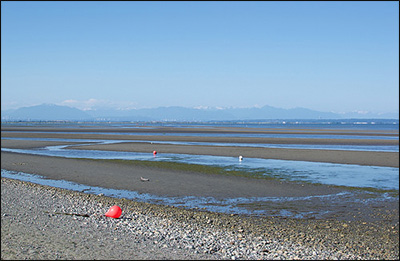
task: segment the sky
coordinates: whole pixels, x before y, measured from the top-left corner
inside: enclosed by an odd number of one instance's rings
[[[164,106],[176,106],[201,108],[260,107],[267,105],[286,109],[299,107],[328,112],[368,111],[378,113],[399,112],[399,3],[395,1],[315,1],[305,2],[269,1],[190,1],[184,2],[86,1],[1,1],[1,109],[5,110],[48,103],[73,107],[85,110],[103,108],[126,109],[154,108]]]

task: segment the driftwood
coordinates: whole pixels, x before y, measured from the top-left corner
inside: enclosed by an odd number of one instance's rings
[[[72,215],[86,217],[91,217],[87,214],[71,213],[57,212],[53,212],[45,211],[45,213],[54,214],[59,214],[68,215]]]

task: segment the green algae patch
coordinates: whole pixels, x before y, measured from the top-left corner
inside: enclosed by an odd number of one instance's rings
[[[341,189],[345,189],[351,191],[357,191],[370,192],[370,198],[374,198],[376,197],[374,193],[385,193],[390,197],[395,197],[393,198],[399,197],[399,190],[391,189],[384,189],[369,187],[363,187],[345,186],[337,186],[331,185],[332,187],[336,187]]]
[[[127,160],[117,159],[83,159],[86,160],[106,162],[136,166],[154,168],[168,170],[187,172],[194,172],[215,175],[238,176],[252,178],[265,179],[276,180],[280,178],[269,176],[265,171],[257,170],[239,170],[232,167],[228,167],[212,166],[196,164],[174,162],[158,161]]]
[[[234,166],[228,166],[224,167],[220,166],[206,165],[186,163],[163,161],[136,160],[114,159],[88,159],[76,158],[74,159],[102,162],[107,162],[141,167],[156,168],[154,169],[199,173],[214,175],[236,176],[257,179],[271,180],[284,181],[301,184],[310,184],[316,186],[328,186],[344,190],[353,191],[371,192],[371,198],[375,198],[375,193],[387,193],[388,196],[395,198],[399,196],[399,190],[374,188],[370,187],[361,187],[325,184],[311,181],[309,180],[295,180],[291,178],[293,173],[289,171],[283,170],[259,168],[247,169],[239,169]],[[298,174],[296,178],[300,178]]]

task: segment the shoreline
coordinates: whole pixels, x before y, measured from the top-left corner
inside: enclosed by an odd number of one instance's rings
[[[2,178],[1,183],[2,202],[1,239],[2,244],[1,255],[2,259],[176,259],[306,259],[396,259],[399,254],[399,229],[398,220],[394,225],[386,222],[374,222],[323,220],[308,220],[273,218],[258,218],[190,210],[88,194]],[[124,212],[119,219],[106,218],[102,215],[114,204],[120,205]],[[56,212],[73,213],[87,213],[90,217],[82,217],[70,215],[57,215]],[[11,193],[17,190],[21,193]]]
[[[214,199],[224,205],[225,200],[246,198],[250,199],[263,198],[267,201],[241,200],[227,205],[233,207],[238,206],[244,210],[256,213],[258,208],[265,210],[261,216],[275,215],[285,217],[278,213],[281,209],[294,216],[302,216],[306,219],[326,219],[374,221],[386,220],[386,216],[380,213],[391,213],[390,222],[397,222],[399,212],[398,199],[381,201],[382,200],[368,201],[372,195],[361,188],[359,189],[329,185],[283,181],[276,179],[260,179],[238,176],[211,174],[199,170],[167,168],[121,160],[99,160],[66,158],[2,152],[1,169],[39,175],[48,179],[66,181],[97,188],[111,189],[121,191],[133,191],[142,195],[154,195],[161,203],[164,199],[173,198],[185,205],[191,202],[184,197],[207,198]],[[290,201],[280,202],[269,201],[268,198],[289,198],[296,199],[295,204]],[[333,199],[338,195],[356,193],[351,196],[354,200],[344,199]],[[332,198],[330,205],[320,198]],[[152,202],[151,197],[145,196],[145,201]],[[133,196],[138,201],[142,201],[141,196]],[[142,176],[151,181],[141,182]],[[384,192],[377,192],[377,196]],[[209,205],[214,203],[203,203]],[[369,203],[365,204],[366,199]]]
[[[314,201],[310,200],[312,207],[332,212],[322,218],[300,218],[227,214],[207,211],[203,209],[178,207],[154,204],[121,198],[110,197],[31,183],[1,177],[2,206],[1,229],[1,259],[316,259],[397,259],[399,254],[399,201],[350,202],[342,201],[324,205],[313,205]],[[80,184],[116,189],[123,189],[168,197],[187,196],[224,198],[247,197],[296,197],[321,196],[348,191],[348,188],[325,185],[305,184],[275,180],[261,180],[247,177],[218,175],[192,170],[181,170],[137,164],[125,161],[77,159],[33,155],[1,151],[1,169],[40,175],[50,179],[73,181]],[[398,152],[306,150],[298,149],[268,149],[264,148],[158,144],[140,142],[105,144],[96,144],[73,147],[80,149],[146,152],[175,153],[232,156],[242,155],[245,159],[251,157],[314,161],[324,161],[348,164],[398,166]],[[35,137],[79,138],[126,139],[126,135],[69,134],[2,132],[2,137]],[[1,139],[1,148],[29,149],[59,145],[78,145],[82,142],[66,142]],[[123,215],[118,219],[105,218],[104,213],[115,203],[123,209]],[[286,203],[282,205],[269,204],[256,207],[271,209],[287,207],[304,211],[310,206]],[[150,137],[162,140],[178,138],[162,135],[162,129],[159,136],[139,136],[139,140]],[[182,137],[189,140],[210,140],[216,137]],[[63,215],[59,213],[82,213],[90,216]],[[289,138],[275,141],[280,142],[293,142]],[[150,182],[142,182],[141,177],[149,178]],[[326,139],[325,143],[335,142]],[[240,139],[244,143],[250,140]],[[138,140],[136,136],[130,140]]]
[[[2,169],[13,171],[35,174],[56,180],[64,180],[90,186],[111,189],[133,191],[163,197],[212,197],[218,200],[224,200],[228,198],[240,198],[291,197],[298,198],[340,194],[344,191],[356,189],[329,185],[284,181],[276,179],[257,179],[244,176],[220,175],[204,172],[195,168],[179,168],[157,164],[146,164],[139,161],[79,159],[35,155],[1,151]],[[81,145],[83,142],[68,142],[24,140],[13,140],[1,139],[1,148],[28,149],[41,148],[47,146],[66,145],[72,149],[138,152],[150,153],[156,149],[158,156],[167,153],[225,156],[236,157],[241,154],[245,158],[257,158],[300,161],[321,162],[364,165],[366,166],[399,167],[399,152],[351,151],[320,150],[302,149],[280,149],[248,147],[234,147],[216,146],[157,144],[142,142],[129,142],[106,144],[94,144]],[[358,218],[366,218],[371,210],[358,205],[352,202],[343,218],[351,219],[351,214]],[[339,212],[340,207],[337,205],[329,207],[328,211]],[[61,134],[66,140],[76,136],[69,134]],[[314,200],[315,205],[322,209],[327,207]],[[248,208],[257,209],[257,204],[249,204]],[[141,182],[142,176],[151,182]],[[30,137],[33,133],[24,133],[25,137]],[[397,209],[390,204],[387,209]],[[363,211],[355,215],[360,207]],[[43,136],[48,133],[35,133]],[[159,135],[161,139],[166,137]],[[200,137],[206,139],[210,137]]]

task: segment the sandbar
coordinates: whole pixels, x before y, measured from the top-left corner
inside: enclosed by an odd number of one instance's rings
[[[244,157],[255,158],[290,160],[318,162],[323,162],[345,164],[351,164],[390,167],[399,167],[399,152],[363,151],[337,150],[302,149],[269,148],[238,146],[221,146],[187,145],[159,144],[155,141],[182,141],[221,142],[220,137],[182,137],[160,136],[137,136],[117,135],[78,134],[30,133],[12,133],[7,135],[2,133],[2,137],[22,137],[72,139],[106,139],[124,140],[124,142],[112,144],[95,144],[91,145],[70,147],[76,149],[104,150],[117,151],[148,152],[150,153],[155,150],[159,153],[173,153],[238,157],[240,155]],[[78,143],[70,142],[28,141],[1,139],[1,147],[25,149],[55,145],[72,145]],[[375,146],[382,143],[376,144],[381,141],[391,145],[398,145],[398,141],[386,140],[368,140],[368,142],[375,142]],[[343,140],[345,144],[359,145],[363,141],[355,140]],[[323,140],[324,144],[337,144],[338,140]],[[301,142],[316,142],[312,139],[297,139]],[[294,142],[289,139],[278,139],[287,143]],[[249,139],[239,138],[241,142],[248,143]],[[136,142],[126,142],[131,140]],[[272,142],[280,142],[275,140]],[[155,142],[148,142],[150,140]],[[268,143],[265,139],[264,142]]]

